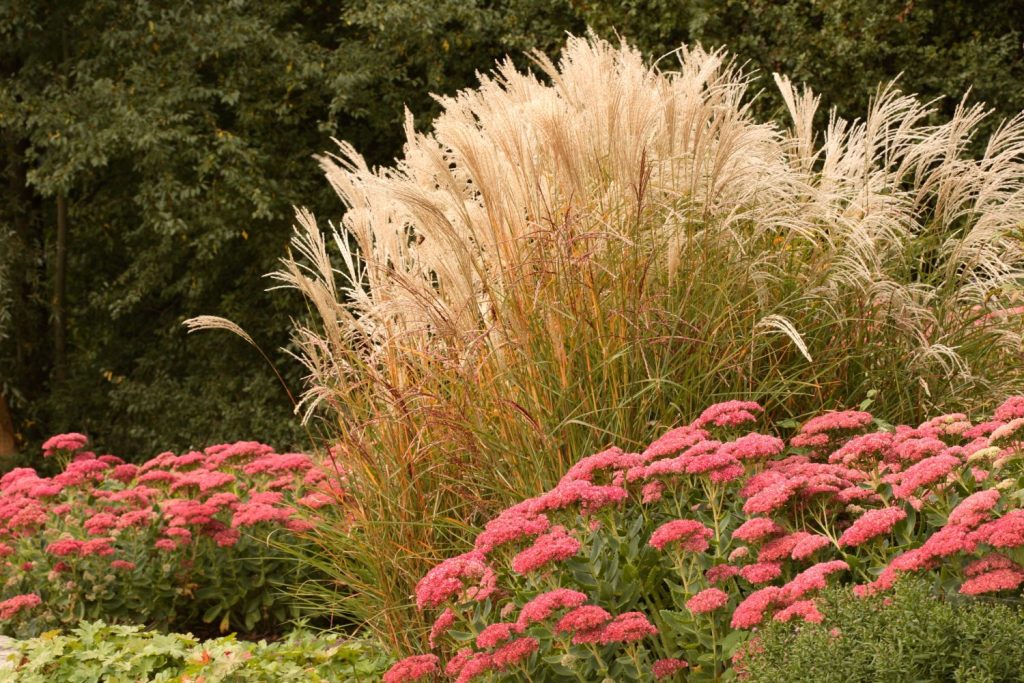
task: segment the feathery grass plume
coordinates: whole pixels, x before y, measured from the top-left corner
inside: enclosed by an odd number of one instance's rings
[[[973,411],[1022,388],[1020,315],[1005,312],[1020,304],[1024,199],[1024,118],[1004,123],[977,160],[965,150],[985,110],[963,105],[946,125],[928,125],[931,106],[883,86],[862,122],[831,117],[824,132],[813,129],[818,97],[776,78],[794,121],[790,128],[753,120],[746,99],[747,78],[724,53],[682,46],[674,71],[648,66],[636,50],[592,37],[570,37],[558,65],[535,53],[536,74],[518,71],[506,60],[474,88],[438,100],[445,106],[429,133],[417,133],[407,119],[404,155],[392,168],[372,169],[347,142],[320,162],[347,210],[332,236],[340,261],[310,213],[300,212],[292,254],[275,277],[306,294],[319,322],[296,330],[300,356],[309,371],[306,416],[319,404],[335,417],[340,455],[351,470],[356,512],[321,532],[323,558],[349,593],[347,608],[396,645],[406,645],[427,631],[409,605],[414,581],[491,510],[551,485],[572,461],[610,441],[630,448],[719,398],[758,398],[774,419],[858,403],[873,390],[875,412],[906,423],[935,412]]]

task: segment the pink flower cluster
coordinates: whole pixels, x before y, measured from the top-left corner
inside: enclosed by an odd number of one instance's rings
[[[42,448],[44,457],[50,457],[55,455],[60,452],[72,453],[81,449],[85,446],[88,441],[86,435],[74,432],[52,436],[43,443]]]
[[[420,609],[441,609],[430,635],[431,648],[456,641],[443,673],[458,682],[520,666],[524,680],[545,678],[545,661],[576,667],[567,647],[584,644],[609,661],[630,661],[614,649],[627,643],[645,653],[651,670],[636,675],[665,679],[687,667],[677,648],[699,647],[684,633],[664,633],[672,624],[639,593],[651,586],[669,586],[674,614],[685,613],[689,624],[715,623],[720,637],[729,630],[749,631],[770,621],[819,623],[828,618],[815,598],[830,582],[847,581],[859,595],[889,589],[903,573],[942,570],[960,579],[953,587],[968,596],[1014,591],[1024,586],[1024,565],[1018,563],[1024,543],[1024,510],[1016,497],[1002,490],[1020,488],[1024,397],[1014,397],[994,412],[994,420],[974,424],[963,414],[942,415],[918,425],[873,432],[874,418],[864,411],[833,411],[808,420],[787,443],[774,434],[745,433],[762,412],[756,403],[733,401],[710,407],[691,423],[671,430],[637,454],[612,447],[578,461],[551,490],[512,506],[486,525],[470,553],[443,562],[425,575],[415,593]]]
[[[649,545],[662,551],[669,544],[677,544],[681,549],[698,553],[702,552],[709,547],[709,539],[714,532],[699,522],[692,520],[676,520],[666,523],[656,529],[649,540]]]
[[[728,602],[729,598],[728,594],[721,590],[716,588],[708,588],[696,594],[686,602],[686,607],[695,614],[701,614],[714,611],[722,607]]]
[[[409,657],[400,661],[385,674],[382,679],[384,683],[403,683],[422,680],[438,672],[438,656],[428,654]]]
[[[521,574],[526,574],[540,569],[554,562],[560,562],[575,556],[581,546],[579,541],[568,533],[563,526],[556,526],[549,532],[540,536],[535,540],[533,545],[517,554],[512,562],[512,569]]]
[[[837,438],[850,435],[854,432],[870,425],[873,419],[870,413],[859,411],[841,411],[826,413],[811,419],[803,425],[799,433],[790,440],[790,445],[797,448],[809,448],[820,450],[834,443]]]
[[[41,604],[41,599],[39,595],[34,593],[17,595],[0,602],[0,620],[6,620],[10,619],[21,611],[26,610]]]
[[[296,504],[312,495],[328,496],[324,487],[329,478],[324,468],[311,456],[296,453],[276,454],[272,448],[253,442],[226,444],[184,454],[162,453],[139,466],[116,457],[83,450],[87,443],[85,435],[71,433],[54,436],[43,444],[44,456],[73,455],[60,474],[43,478],[32,468],[15,468],[0,477],[0,551],[7,590],[29,587],[37,592],[17,595],[0,604],[6,619],[53,596],[64,599],[69,591],[61,576],[72,570],[81,570],[84,576],[104,576],[104,568],[130,572],[136,568],[140,547],[175,555],[175,562],[160,561],[172,575],[187,583],[190,572],[179,568],[195,561],[181,549],[198,546],[222,554],[243,537],[237,529],[263,523],[298,531],[308,527],[311,509],[299,509]],[[339,501],[336,491],[320,505]],[[90,594],[89,585],[81,585],[81,594]]]
[[[432,569],[416,585],[416,603],[418,608],[435,607],[456,596],[462,595],[467,599],[480,601],[486,599],[495,589],[497,578],[496,574],[486,561],[484,554],[477,550],[463,555],[448,559]]]
[[[896,524],[907,517],[906,511],[897,507],[886,507],[867,511],[852,524],[842,535],[839,539],[839,546],[858,546],[879,536],[889,533]]]

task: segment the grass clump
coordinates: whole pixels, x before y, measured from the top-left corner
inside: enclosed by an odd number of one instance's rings
[[[356,511],[318,529],[323,563],[349,597],[340,606],[397,646],[408,647],[426,628],[409,601],[415,581],[452,547],[463,547],[472,529],[507,504],[551,487],[572,462],[610,442],[632,450],[718,399],[757,399],[774,421],[872,401],[874,411],[894,422],[917,423],[927,415],[958,411],[976,414],[1024,387],[1019,306],[1024,208],[1024,118],[1000,127],[979,159],[966,152],[985,110],[963,106],[947,125],[928,125],[930,106],[883,87],[862,122],[833,118],[824,132],[813,128],[817,97],[776,78],[793,120],[789,128],[753,119],[745,75],[722,53],[681,47],[674,69],[646,65],[637,50],[591,38],[570,38],[558,64],[534,54],[538,73],[525,73],[504,62],[476,88],[445,99],[429,134],[408,129],[404,155],[393,168],[371,169],[349,144],[321,163],[348,211],[328,236],[308,212],[300,211],[293,255],[275,277],[305,294],[317,322],[297,327],[298,354],[308,369],[307,416],[318,406],[330,416],[341,459],[348,468]]]

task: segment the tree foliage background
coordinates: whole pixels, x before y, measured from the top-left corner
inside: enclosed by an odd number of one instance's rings
[[[781,117],[783,109],[770,81],[773,70],[807,83],[844,117],[862,113],[879,83],[901,75],[901,88],[940,101],[940,115],[950,113],[965,91],[997,109],[989,125],[1024,110],[1024,6],[1014,0],[842,0],[628,0],[610,3],[577,0],[269,1],[154,0],[3,0],[0,4],[0,130],[4,196],[0,204],[0,433],[6,414],[26,451],[50,433],[70,429],[88,432],[99,448],[146,457],[156,452],[240,438],[266,439],[281,448],[306,442],[285,391],[257,352],[230,335],[186,335],[180,321],[201,313],[224,315],[242,324],[268,352],[294,392],[302,380],[286,352],[288,319],[303,312],[298,298],[263,293],[260,279],[286,251],[294,205],[307,205],[323,218],[337,218],[340,207],[311,156],[332,149],[331,136],[351,141],[374,164],[386,164],[398,153],[405,105],[425,122],[437,111],[429,92],[449,93],[474,84],[476,73],[507,53],[521,63],[531,48],[555,54],[566,32],[619,33],[671,69],[670,51],[685,41],[726,47],[754,71],[752,89],[764,91],[754,105]]]

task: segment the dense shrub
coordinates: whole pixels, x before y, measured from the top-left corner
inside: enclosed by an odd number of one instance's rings
[[[3,573],[0,632],[24,637],[87,619],[147,625],[170,630],[187,630],[214,623],[221,631],[271,628],[297,615],[297,607],[277,588],[310,578],[311,570],[296,563],[288,546],[302,544],[302,532],[310,527],[308,516],[338,500],[339,493],[324,482],[328,474],[306,454],[277,454],[270,447],[252,441],[220,445],[185,454],[163,453],[139,466],[84,450],[86,439],[80,434],[64,434],[48,440],[44,454],[67,465],[54,477],[40,477],[34,469],[17,468],[0,477],[0,553]]]
[[[460,683],[493,674],[528,680],[652,680],[685,671],[686,681],[720,680],[745,653],[750,632],[768,622],[820,622],[824,619],[818,593],[834,580],[854,582],[856,595],[867,596],[890,590],[901,574],[925,574],[941,592],[1018,598],[1024,579],[1024,397],[1015,397],[998,407],[992,420],[973,425],[963,414],[942,415],[915,427],[884,429],[865,411],[828,412],[806,421],[787,443],[775,436],[749,431],[762,409],[755,403],[734,401],[709,407],[692,423],[670,431],[639,454],[612,448],[577,462],[551,491],[512,506],[486,525],[471,551],[440,563],[422,578],[416,589],[417,606],[435,618],[428,640],[437,653],[400,661],[384,680],[390,683],[423,679],[439,670]]]
[[[986,112],[963,106],[948,124],[931,126],[932,106],[883,87],[859,122],[834,118],[824,131],[815,129],[819,99],[780,76],[776,82],[793,122],[788,128],[753,116],[745,76],[725,54],[686,46],[654,68],[636,50],[595,39],[570,38],[558,63],[536,54],[537,75],[503,63],[476,88],[445,99],[429,135],[408,126],[405,152],[392,169],[374,169],[348,144],[322,161],[329,181],[347,209],[335,235],[324,235],[311,214],[300,211],[292,256],[276,277],[306,295],[316,322],[297,328],[297,345],[312,377],[304,401],[330,409],[359,507],[336,528],[321,528],[325,556],[353,524],[358,531],[335,570],[338,582],[359,588],[347,606],[397,644],[417,618],[407,600],[417,577],[501,507],[551,487],[569,464],[610,440],[637,449],[662,428],[718,399],[753,398],[775,419],[802,418],[820,411],[860,404],[872,390],[879,415],[910,424],[936,413],[991,411],[1000,397],[1023,391],[1019,273],[1024,265],[1019,229],[1024,213],[1024,119],[1000,127],[977,159],[968,152]],[[204,319],[199,325],[228,327],[223,321]]]
[[[1008,605],[988,601],[950,600],[933,590],[925,581],[908,577],[898,582],[891,596],[854,597],[849,590],[830,589],[822,595],[824,621],[819,624],[807,623],[796,626],[774,623],[759,633],[757,643],[742,665],[747,683],[776,683],[780,681],[799,681],[807,683],[846,683],[850,681],[917,681],[923,683],[991,683],[1019,681],[1024,677],[1024,616],[1018,604]]]
[[[377,649],[363,641],[345,641],[297,630],[284,639],[276,642],[247,642],[228,637],[202,641],[190,635],[144,631],[138,626],[113,626],[98,622],[84,622],[66,634],[51,633],[19,643],[14,655],[16,680],[22,683],[50,683],[54,681],[103,681],[109,683],[141,683],[148,681],[191,683],[275,683],[283,682],[340,683],[378,680],[389,660]]]

